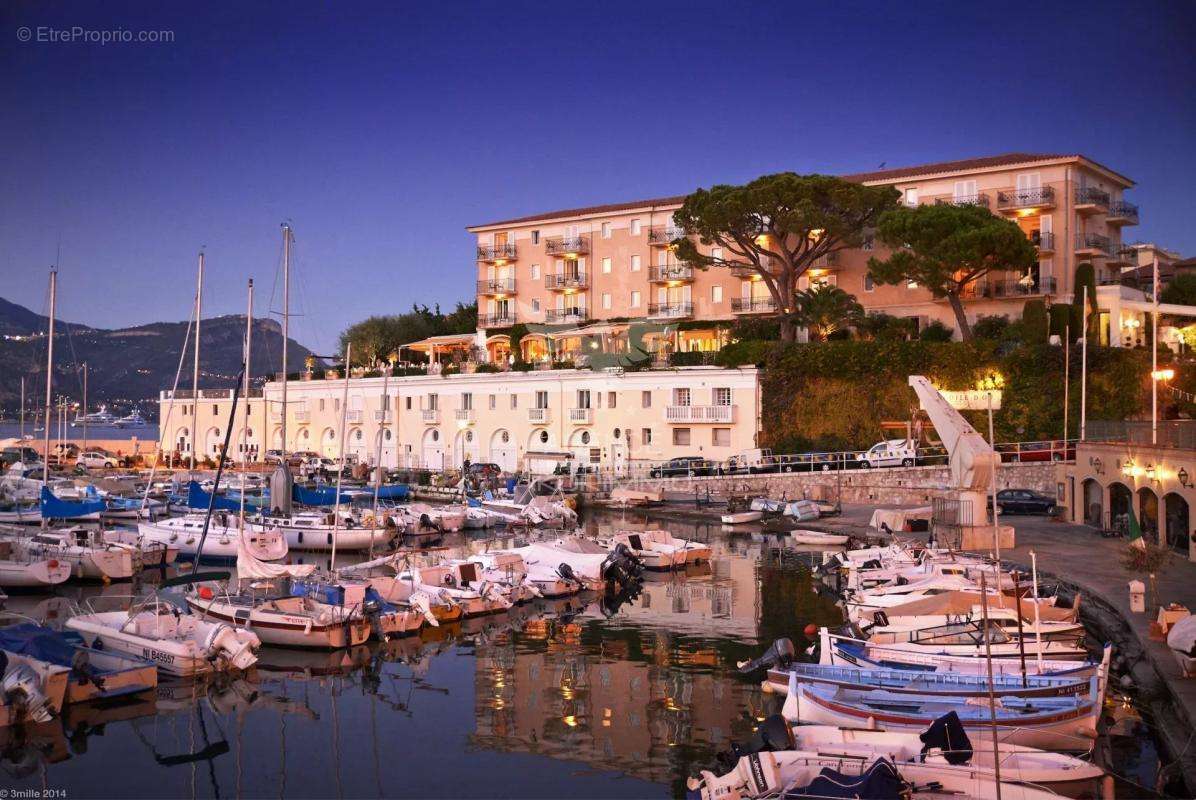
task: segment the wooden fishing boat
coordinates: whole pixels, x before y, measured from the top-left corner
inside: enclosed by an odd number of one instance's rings
[[[735,525],[746,524],[760,521],[764,516],[765,512],[758,510],[747,510],[749,511],[732,512],[726,513],[721,515],[721,522],[725,525]]]
[[[599,544],[611,550],[618,544],[624,545],[642,564],[645,569],[660,571],[669,571],[683,568],[688,565],[710,561],[711,549],[706,545],[699,542],[677,538],[665,530],[630,530],[618,531],[608,539],[599,540]]]
[[[796,543],[805,544],[833,546],[840,546],[847,543],[850,537],[847,535],[801,529],[789,530],[789,537]]]
[[[766,688],[779,693],[787,693],[791,676],[799,682],[815,683],[862,691],[882,689],[898,694],[940,695],[947,697],[988,697],[989,682],[986,674],[972,674],[903,669],[873,669],[819,664],[793,663],[786,667],[769,669],[765,682]],[[1059,676],[1033,674],[1027,671],[1027,675],[1013,674],[994,675],[992,690],[996,697],[1011,695],[1023,697],[1078,696],[1090,690],[1088,676],[1065,675]]]
[[[324,603],[309,597],[291,596],[262,597],[254,593],[225,593],[205,584],[186,596],[188,605],[199,618],[217,620],[254,633],[262,642],[270,645],[319,649],[337,649],[364,643],[370,637],[370,625],[360,611]]]

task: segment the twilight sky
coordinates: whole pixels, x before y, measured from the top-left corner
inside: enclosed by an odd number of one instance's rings
[[[78,3],[6,2],[0,9],[0,295],[43,312],[46,272],[60,248],[60,317],[110,327],[188,316],[196,252],[207,247],[206,315],[243,310],[245,278],[256,277],[260,309],[273,293],[279,309],[280,221],[291,219],[297,233],[295,338],[325,353],[346,325],[367,315],[471,298],[475,269],[465,225],[545,210],[677,193],[715,182],[740,182],[772,171],[847,172],[1015,151],[1083,153],[1135,179],[1143,224],[1125,231],[1127,240],[1149,240],[1196,256],[1196,6],[1191,1],[1047,3],[1029,6],[948,2],[856,3],[633,2],[569,3]],[[175,41],[163,44],[48,42],[38,28],[172,30]]]

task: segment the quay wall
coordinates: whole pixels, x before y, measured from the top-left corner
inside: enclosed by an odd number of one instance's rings
[[[932,498],[949,496],[950,470],[944,466],[905,467],[831,472],[776,473],[750,475],[649,479],[641,479],[613,484],[611,488],[662,490],[672,499],[687,493],[699,496],[761,495],[779,499],[814,499],[878,505],[929,504]],[[1044,463],[1013,463],[1002,465],[997,474],[997,489],[1017,488],[1035,490],[1055,496],[1057,492],[1056,464]],[[598,492],[599,486],[588,486],[581,489]]]

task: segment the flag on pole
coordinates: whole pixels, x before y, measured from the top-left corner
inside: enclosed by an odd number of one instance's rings
[[[1131,545],[1145,549],[1145,542],[1140,524],[1137,520],[1132,507],[1129,508],[1127,537]]]

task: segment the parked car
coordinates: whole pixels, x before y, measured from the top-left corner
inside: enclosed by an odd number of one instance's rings
[[[475,462],[470,464],[468,471],[469,477],[485,478],[496,477],[503,471],[498,465],[493,463]]]
[[[997,448],[1001,453],[1002,462],[1036,462],[1074,460],[1076,455],[1075,443],[1066,443],[1061,440],[1007,445],[998,445]]]
[[[877,443],[857,456],[857,463],[860,468],[899,466],[910,467],[916,464],[917,452],[912,442],[906,439],[892,439]]]
[[[1019,489],[1008,489],[997,492],[996,499],[998,513],[1008,514],[1021,513],[1034,513],[1053,514],[1056,507],[1056,500],[1050,495],[1031,490]]]
[[[728,459],[724,468],[727,473],[735,474],[750,473],[765,473],[778,471],[778,462],[771,449],[763,448],[756,448],[740,452]]]
[[[283,461],[283,451],[278,449],[268,449],[263,458],[263,462],[267,464],[281,464]]]
[[[77,463],[89,469],[114,468],[118,466],[118,458],[102,451],[93,450],[82,453],[78,458]]]
[[[11,447],[4,447],[1,456],[5,469],[15,463],[20,462],[26,464],[38,463],[42,460],[39,452],[33,448],[28,446],[15,446]]]
[[[675,458],[651,468],[649,475],[654,478],[671,477],[702,476],[709,476],[721,470],[711,461],[699,456],[684,456]]]

